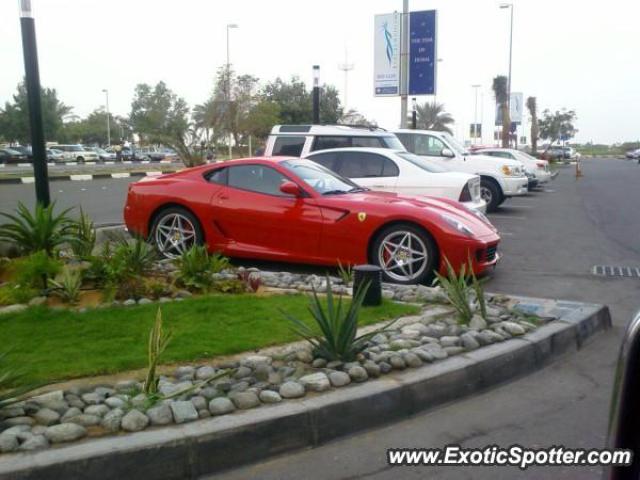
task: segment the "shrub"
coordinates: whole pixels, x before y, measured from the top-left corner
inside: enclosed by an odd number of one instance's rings
[[[150,278],[145,280],[144,279],[144,283],[145,295],[154,299],[157,299],[163,296],[168,295],[171,291],[171,287],[163,279],[155,278]]]
[[[353,282],[353,267],[351,264],[347,264],[344,267],[338,258],[338,273],[343,283],[347,285]]]
[[[56,276],[60,271],[62,267],[62,262],[58,259],[50,257],[44,250],[42,250],[15,261],[13,269],[15,282],[22,286],[46,290],[48,287],[48,280]]]
[[[146,378],[143,385],[143,390],[146,395],[153,395],[157,394],[158,388],[158,379],[156,376],[156,370],[160,357],[170,342],[172,334],[164,332],[162,326],[162,318],[161,309],[158,308],[155,321],[149,335],[148,346],[148,365]]]
[[[15,214],[1,213],[0,214],[10,222],[0,225],[0,239],[15,245],[22,253],[27,254],[43,251],[49,256],[53,255],[55,249],[66,243],[73,244],[74,238],[72,231],[73,222],[67,215],[71,209],[67,209],[58,214],[54,214],[55,202],[46,207],[38,202],[33,213],[21,203],[19,203]]]
[[[194,245],[175,260],[178,271],[177,279],[180,284],[188,288],[205,291],[210,289],[214,282],[212,276],[213,273],[218,273],[229,266],[229,259],[217,253],[209,254],[205,246]]]
[[[148,272],[153,267],[153,262],[157,259],[157,255],[154,249],[148,243],[143,240],[136,238],[133,242],[123,241],[117,246],[113,254],[112,259],[115,263],[113,272],[125,276],[138,275],[142,275]]]
[[[0,286],[0,306],[16,304],[25,304],[38,295],[38,291],[32,288],[10,283]]]
[[[70,230],[75,239],[70,244],[73,252],[75,256],[81,259],[89,259],[91,256],[96,244],[96,234],[94,224],[88,215],[87,216],[81,208],[80,211],[80,217],[72,225]]]
[[[447,277],[436,272],[436,277],[435,281],[443,288],[448,301],[455,309],[458,315],[458,322],[466,326],[470,321],[473,315],[470,304],[470,300],[468,282],[468,277],[466,269],[467,265],[463,264],[459,273],[456,272],[446,257],[444,259],[447,269]]]
[[[233,294],[246,293],[248,290],[248,286],[246,282],[242,280],[238,279],[229,279],[225,280],[218,280],[213,282],[212,286],[212,290],[217,292],[229,294]]]
[[[63,271],[59,280],[49,279],[49,285],[53,294],[61,298],[65,303],[74,304],[78,303],[82,282],[82,272],[78,269],[73,269],[66,267]]]
[[[285,314],[291,322],[293,331],[299,336],[307,341],[313,346],[315,355],[330,360],[353,361],[356,357],[366,346],[369,339],[378,333],[388,328],[395,320],[372,332],[357,337],[358,319],[360,309],[369,284],[360,285],[347,309],[343,308],[341,295],[335,303],[330,279],[327,275],[326,300],[326,311],[314,288],[312,301],[309,309],[317,328],[313,328],[303,321]]]

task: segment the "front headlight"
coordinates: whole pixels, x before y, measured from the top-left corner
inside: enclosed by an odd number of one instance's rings
[[[520,167],[514,167],[507,165],[503,165],[501,168],[502,173],[507,176],[521,176],[522,174]]]
[[[495,228],[486,215],[482,212],[478,210],[476,210],[466,206],[467,205],[462,205],[463,208],[467,211],[472,214],[485,223],[493,229],[495,230]]]
[[[453,217],[445,214],[441,214],[441,218],[448,224],[460,233],[467,236],[472,237],[474,236],[474,232],[466,225]]]

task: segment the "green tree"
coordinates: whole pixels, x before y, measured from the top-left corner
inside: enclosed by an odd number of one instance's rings
[[[267,84],[262,91],[265,98],[279,105],[280,109],[280,123],[287,124],[299,124],[312,123],[312,93],[306,89],[306,84],[294,75],[289,82],[279,78]],[[337,89],[330,85],[323,85],[320,90],[320,123],[337,123],[343,115],[343,110],[341,106]]]
[[[578,130],[575,128],[574,123],[577,118],[575,111],[563,109],[554,113],[550,112],[548,109],[543,112],[543,117],[539,121],[540,138],[544,140],[549,140],[549,144],[547,148],[554,143],[561,140],[565,141],[574,137]]]
[[[108,141],[107,130],[107,115],[103,107],[95,110],[85,119],[65,123],[60,137],[60,141],[71,143],[93,144],[106,145]],[[109,115],[111,134],[112,139],[118,139],[122,132],[118,120],[111,114]]]
[[[531,116],[531,137],[532,153],[535,155],[537,151],[537,141],[539,134],[539,127],[537,113],[537,101],[536,97],[528,97],[526,103],[528,109]]]
[[[138,133],[145,142],[164,144],[175,149],[183,162],[189,167],[203,162],[202,158],[193,154],[192,146],[198,140],[189,121],[189,108],[185,100],[179,97],[161,81],[154,87],[147,84],[138,84],[135,89],[134,98],[131,105],[130,122],[134,131]]]
[[[13,95],[13,101],[5,103],[4,108],[0,109],[0,130],[7,141],[11,142],[30,143],[30,132],[27,93],[25,83],[21,82],[17,87],[17,93]],[[41,101],[44,133],[46,141],[55,141],[63,128],[63,118],[72,111],[72,107],[66,105],[59,100],[55,89],[41,88]]]
[[[374,127],[378,127],[377,123],[373,120],[369,120],[361,113],[354,109],[350,109],[349,111],[343,113],[342,117],[339,119],[339,123],[347,125],[352,125]]]
[[[416,121],[418,129],[442,131],[453,135],[450,125],[454,123],[452,115],[446,112],[443,104],[432,102],[424,102],[426,103],[416,105],[417,116]]]
[[[240,121],[239,128],[244,137],[250,135],[259,139],[266,139],[270,132],[272,127],[279,122],[280,116],[280,109],[279,105],[268,100],[262,100],[258,101]]]
[[[492,87],[498,108],[501,110],[502,126],[502,148],[508,148],[509,144],[510,130],[511,122],[510,118],[509,105],[508,80],[506,76],[502,75],[494,77]]]

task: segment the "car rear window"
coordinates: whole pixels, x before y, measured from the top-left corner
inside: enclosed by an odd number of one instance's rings
[[[292,156],[299,157],[302,153],[303,148],[307,137],[301,136],[280,136],[276,138],[272,154],[274,156]]]

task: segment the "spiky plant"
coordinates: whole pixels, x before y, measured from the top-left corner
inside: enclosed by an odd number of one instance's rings
[[[161,356],[167,347],[172,337],[172,332],[166,333],[163,330],[161,309],[158,308],[155,321],[149,335],[148,346],[148,366],[146,378],[143,386],[143,390],[146,395],[156,395],[158,391],[158,379],[156,375],[156,370]]]
[[[50,279],[49,284],[52,293],[62,299],[65,303],[76,304],[79,300],[82,283],[82,272],[78,269],[72,269],[67,267],[63,271],[58,280]]]
[[[481,316],[485,320],[487,320],[488,314],[487,316],[486,300],[484,292],[484,285],[487,280],[486,278],[478,279],[473,270],[471,257],[469,254],[468,266],[469,264],[469,274],[471,282],[471,286],[475,294],[476,298],[476,302],[480,311]]]
[[[0,409],[6,407],[23,400],[24,395],[35,388],[37,386],[25,383],[24,379],[25,373],[5,366],[6,360],[8,352],[0,353]]]
[[[470,304],[470,300],[468,282],[468,275],[466,269],[466,264],[462,265],[459,272],[456,272],[446,257],[444,259],[447,271],[446,277],[436,271],[436,281],[443,289],[448,301],[455,309],[458,315],[458,322],[464,325],[468,325],[473,315]]]
[[[177,281],[186,287],[198,290],[208,290],[214,284],[212,274],[220,272],[229,266],[229,259],[217,253],[209,254],[205,246],[193,245],[179,257],[174,261],[178,269]]]
[[[24,254],[28,254],[44,250],[48,256],[53,256],[55,249],[66,243],[72,244],[74,240],[73,229],[73,222],[68,216],[70,209],[66,209],[59,213],[54,212],[55,202],[45,207],[41,203],[37,203],[33,213],[23,204],[19,203],[14,214],[0,213],[0,216],[10,220],[0,226],[0,239],[11,243]]]
[[[117,273],[123,277],[139,276],[149,271],[153,265],[153,263],[157,258],[157,253],[148,243],[141,239],[137,238],[133,241],[122,240],[115,249],[112,256],[113,265],[114,269],[120,269]]]
[[[93,222],[87,214],[80,207],[80,216],[72,225],[71,231],[75,238],[71,243],[71,248],[75,256],[84,260],[90,258],[95,247],[96,243],[96,234]]]
[[[338,258],[338,273],[343,283],[346,285],[350,284],[353,280],[354,274],[353,270],[353,266],[350,264],[343,265]]]
[[[284,313],[290,322],[293,332],[313,345],[315,355],[329,360],[352,361],[365,347],[370,338],[389,327],[395,320],[376,330],[367,334],[357,336],[358,322],[359,313],[369,284],[362,284],[357,290],[348,308],[344,308],[341,294],[335,303],[330,279],[327,275],[326,284],[326,310],[314,287],[312,301],[309,307],[316,329],[299,319]]]
[[[501,111],[502,119],[502,148],[509,148],[509,141],[511,122],[510,118],[509,105],[508,78],[502,74],[494,78],[492,86],[497,104]]]

